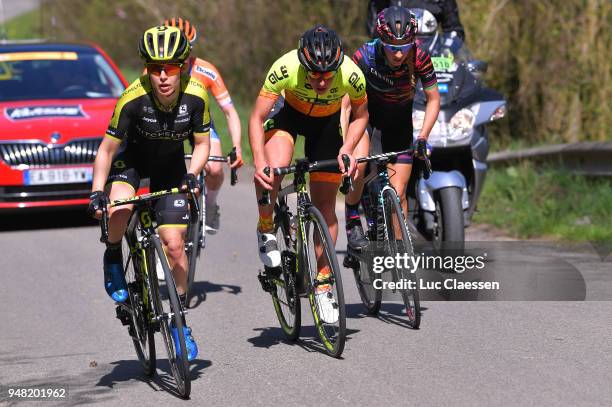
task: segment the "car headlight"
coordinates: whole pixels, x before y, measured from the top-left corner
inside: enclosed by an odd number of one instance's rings
[[[447,130],[449,138],[454,141],[458,141],[465,138],[471,136],[473,129],[473,125],[475,121],[476,115],[472,110],[465,108],[454,114],[449,123]]]

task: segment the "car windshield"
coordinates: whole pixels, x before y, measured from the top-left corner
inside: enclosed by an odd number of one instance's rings
[[[0,52],[0,101],[32,100],[43,99],[105,98],[115,98],[120,96],[124,88],[122,82],[108,63],[100,54],[68,52],[16,52],[4,53]]]

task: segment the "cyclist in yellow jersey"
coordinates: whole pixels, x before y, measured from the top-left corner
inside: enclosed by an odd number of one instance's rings
[[[145,31],[139,45],[139,51],[146,64],[147,73],[132,83],[119,98],[105,136],[98,150],[94,166],[92,189],[88,211],[99,219],[102,214],[101,209],[108,201],[132,197],[138,188],[141,178],[150,178],[150,191],[158,191],[180,186],[183,191],[199,189],[196,174],[201,172],[208,158],[210,148],[209,135],[210,119],[207,93],[202,83],[190,77],[185,70],[184,63],[190,52],[190,46],[185,35],[178,28],[159,26]],[[187,259],[184,248],[185,232],[190,218],[185,194],[173,194],[156,201],[155,208],[158,231],[176,283],[180,300],[184,305],[187,280]],[[127,300],[127,289],[124,275],[121,242],[133,205],[127,205],[109,209],[109,237],[103,260],[105,289],[114,301],[123,302]],[[183,320],[188,359],[194,359],[198,351],[190,329]],[[185,167],[183,144],[192,135],[196,141],[189,169]],[[170,325],[178,358],[180,354],[177,327]]]
[[[264,189],[271,190],[271,201],[275,201],[281,178],[265,174],[264,169],[289,165],[292,157],[295,140],[298,134],[305,136],[305,155],[311,160],[337,159],[342,172],[347,170],[352,177],[356,168],[353,150],[363,135],[368,121],[367,102],[364,77],[361,71],[349,57],[345,58],[341,41],[334,31],[324,26],[315,26],[301,36],[297,50],[290,51],[275,62],[269,71],[252,112],[249,123],[249,136],[254,159],[256,196],[260,199]],[[336,196],[342,175],[338,173],[311,173],[310,186],[312,202],[322,213],[328,225],[332,239],[336,241],[338,229],[335,207]],[[273,205],[261,205],[259,209],[257,236],[261,262],[268,267],[278,267],[281,259],[273,229]],[[352,119],[343,138],[340,123],[340,109],[343,97],[349,98],[352,109]],[[334,298],[321,293],[327,302],[320,305],[329,312],[327,319],[334,320]],[[350,167],[345,169],[341,157],[344,153],[350,157]],[[325,274],[327,270],[320,270],[321,275]]]

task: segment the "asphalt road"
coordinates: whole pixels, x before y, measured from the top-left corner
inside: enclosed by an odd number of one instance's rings
[[[3,310],[0,319],[0,385],[9,386],[57,385],[69,387],[67,400],[55,404],[70,405],[97,403],[101,405],[183,405],[232,406],[255,405],[345,405],[349,406],[394,405],[400,406],[479,405],[547,406],[562,405],[610,405],[612,401],[612,301],[565,302],[424,302],[421,330],[407,329],[395,304],[386,304],[379,318],[364,316],[351,272],[343,270],[348,318],[348,338],[342,360],[333,359],[321,353],[306,305],[302,307],[304,324],[301,341],[291,343],[284,341],[269,296],[262,291],[256,279],[258,261],[255,240],[256,209],[248,175],[235,188],[225,187],[221,194],[222,232],[208,239],[208,247],[198,269],[196,289],[206,293],[187,317],[200,347],[199,359],[192,364],[192,401],[182,401],[172,394],[172,385],[160,338],[156,339],[160,359],[157,377],[149,381],[143,374],[126,331],[114,317],[114,306],[102,288],[101,258],[103,247],[98,243],[99,229],[80,213],[71,212],[0,218],[0,269],[4,282],[0,287]],[[612,263],[603,261],[592,253],[569,254],[572,263],[598,277],[589,290],[608,286],[612,272]],[[478,228],[472,239],[500,238]],[[0,403],[11,404],[4,387]]]
[[[13,18],[39,7],[41,2],[40,0],[0,0],[0,11],[3,10],[4,14],[4,21],[7,21]]]

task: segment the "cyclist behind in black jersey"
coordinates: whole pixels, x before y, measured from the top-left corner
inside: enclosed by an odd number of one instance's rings
[[[142,178],[150,178],[150,191],[158,191],[180,186],[185,193],[188,189],[197,190],[198,184],[196,177],[202,170],[209,156],[210,144],[209,135],[210,119],[207,93],[202,83],[189,76],[184,63],[190,52],[190,45],[184,33],[176,27],[158,26],[145,31],[139,43],[139,52],[148,72],[132,83],[123,93],[118,101],[105,136],[98,150],[94,166],[92,192],[88,210],[98,218],[102,215],[101,208],[110,201],[134,196]],[[163,244],[177,287],[180,298],[184,305],[188,264],[184,248],[185,234],[189,219],[186,193],[170,195],[157,201],[155,208],[159,236]],[[109,209],[109,237],[103,261],[105,290],[116,302],[124,302],[128,297],[122,264],[121,243],[133,205]],[[194,360],[198,351],[190,329],[183,320],[188,358]],[[193,133],[195,141],[193,155],[188,172],[185,166],[183,144]],[[177,356],[181,355],[176,327],[171,325]]]
[[[381,11],[376,21],[377,38],[362,45],[354,54],[353,59],[366,76],[369,118],[368,134],[372,137],[374,129],[380,132],[382,153],[400,151],[414,148],[416,154],[420,159],[428,152],[427,139],[439,113],[440,101],[436,77],[430,55],[415,43],[417,28],[416,18],[407,8],[393,6]],[[362,231],[358,208],[363,187],[364,165],[354,183],[355,189],[347,195],[345,212],[348,243],[351,248],[358,250],[363,248]],[[390,181],[400,198],[403,211],[407,218],[407,207],[406,190],[412,169],[413,157],[407,153],[397,156],[397,162],[389,165]],[[417,81],[421,81],[427,100],[424,123],[413,148],[412,106]],[[369,147],[369,138],[364,136],[355,150],[355,155],[360,156],[367,155]]]

